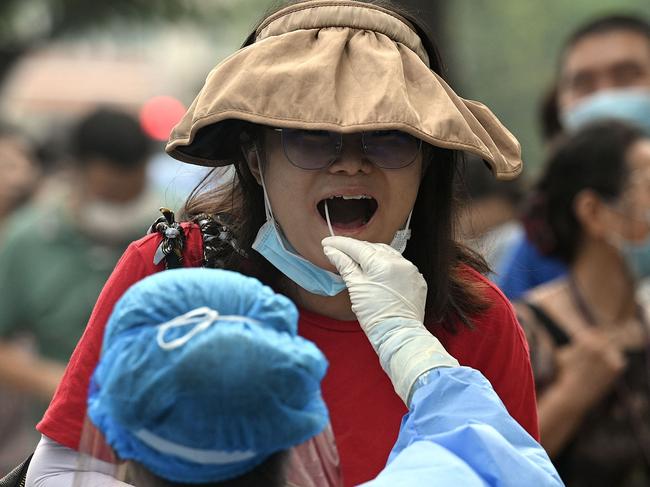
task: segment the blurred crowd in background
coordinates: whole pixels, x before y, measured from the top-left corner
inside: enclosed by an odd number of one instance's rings
[[[538,389],[542,441],[569,485],[593,485],[587,466],[594,461],[612,462],[612,482],[625,470],[629,482],[597,485],[634,485],[634,470],[650,466],[650,344],[642,282],[650,273],[650,253],[644,258],[641,245],[650,233],[650,7],[647,0],[552,2],[455,2],[400,2],[426,16],[447,55],[448,74],[463,95],[489,104],[522,143],[525,166],[524,177],[512,182],[496,182],[485,165],[468,161],[466,172],[459,177],[459,237],[489,261],[493,278],[514,303],[528,337]],[[163,205],[176,211],[207,170],[173,161],[162,151],[166,138],[210,68],[229,51],[257,19],[252,14],[269,0],[158,1],[66,2],[4,0],[0,5],[0,256],[0,477],[33,450],[39,436],[33,428],[49,401],[87,321],[102,286],[128,243],[144,235]],[[587,123],[614,117],[625,122]]]

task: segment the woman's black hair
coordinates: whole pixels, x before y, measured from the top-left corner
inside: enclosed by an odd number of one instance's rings
[[[545,170],[538,182],[528,202],[524,217],[524,223],[528,237],[542,254],[559,258],[569,265],[573,262],[580,248],[583,236],[583,230],[574,210],[574,199],[582,190],[591,190],[605,201],[615,201],[625,189],[628,173],[626,158],[630,147],[645,136],[642,131],[625,123],[616,121],[602,121],[590,125],[559,142],[545,165]]]
[[[472,327],[472,318],[486,308],[481,282],[470,275],[469,267],[483,274],[489,270],[483,258],[455,240],[453,219],[456,203],[455,179],[462,165],[463,157],[461,152],[429,146],[425,146],[423,160],[426,171],[421,182],[411,221],[412,235],[404,254],[422,273],[428,285],[425,321],[429,327],[438,324],[454,333],[459,323]],[[182,216],[191,219],[200,214],[229,213],[234,216],[235,231],[243,248],[250,249],[257,232],[265,221],[265,215],[262,189],[252,175],[243,156],[233,161],[235,173],[229,183],[208,191],[211,179],[205,179],[188,198]],[[222,266],[257,278],[279,292],[287,292],[282,286],[282,274],[256,252],[249,250],[249,259],[243,259],[233,251],[219,258]],[[429,57],[432,70],[444,77],[442,60],[427,29],[415,16],[385,0],[370,0],[365,2],[388,9],[400,15],[413,25],[420,37]],[[223,178],[223,170],[216,169],[214,178]],[[243,44],[248,45],[254,41],[254,32]],[[282,5],[301,3],[293,1]],[[263,17],[271,15],[278,7]]]

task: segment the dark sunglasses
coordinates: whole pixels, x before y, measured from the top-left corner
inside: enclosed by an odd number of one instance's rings
[[[284,152],[286,157],[293,165],[302,169],[310,170],[325,169],[339,159],[343,145],[343,134],[330,131],[274,128],[280,133]],[[385,169],[397,169],[405,167],[414,162],[420,152],[422,144],[421,140],[403,132],[395,130],[361,132],[361,143],[363,152],[366,159],[378,167]]]

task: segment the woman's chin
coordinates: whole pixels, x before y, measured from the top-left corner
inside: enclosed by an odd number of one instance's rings
[[[320,255],[314,255],[312,254],[308,256],[303,256],[313,264],[322,269],[329,271],[333,273],[338,274],[338,272],[336,268],[327,258],[321,251]]]
[[[315,264],[323,269],[338,275],[338,271],[335,266],[331,264],[327,258],[323,259],[325,260],[320,260],[317,262]]]

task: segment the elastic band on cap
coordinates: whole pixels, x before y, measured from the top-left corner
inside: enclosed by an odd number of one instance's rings
[[[145,429],[140,429],[133,434],[144,443],[155,450],[161,453],[175,456],[184,460],[194,463],[206,465],[226,465],[240,462],[251,459],[257,456],[256,452],[250,450],[244,451],[234,451],[230,452],[226,451],[198,449],[185,446],[169,441]]]
[[[196,335],[204,331],[218,321],[244,322],[256,326],[261,326],[258,321],[245,316],[231,315],[220,315],[216,310],[203,306],[190,311],[169,321],[158,326],[157,343],[160,348],[166,350],[173,350],[186,344],[192,338]],[[182,336],[170,341],[165,341],[165,334],[170,329],[183,327],[191,325],[193,326],[187,333]]]

